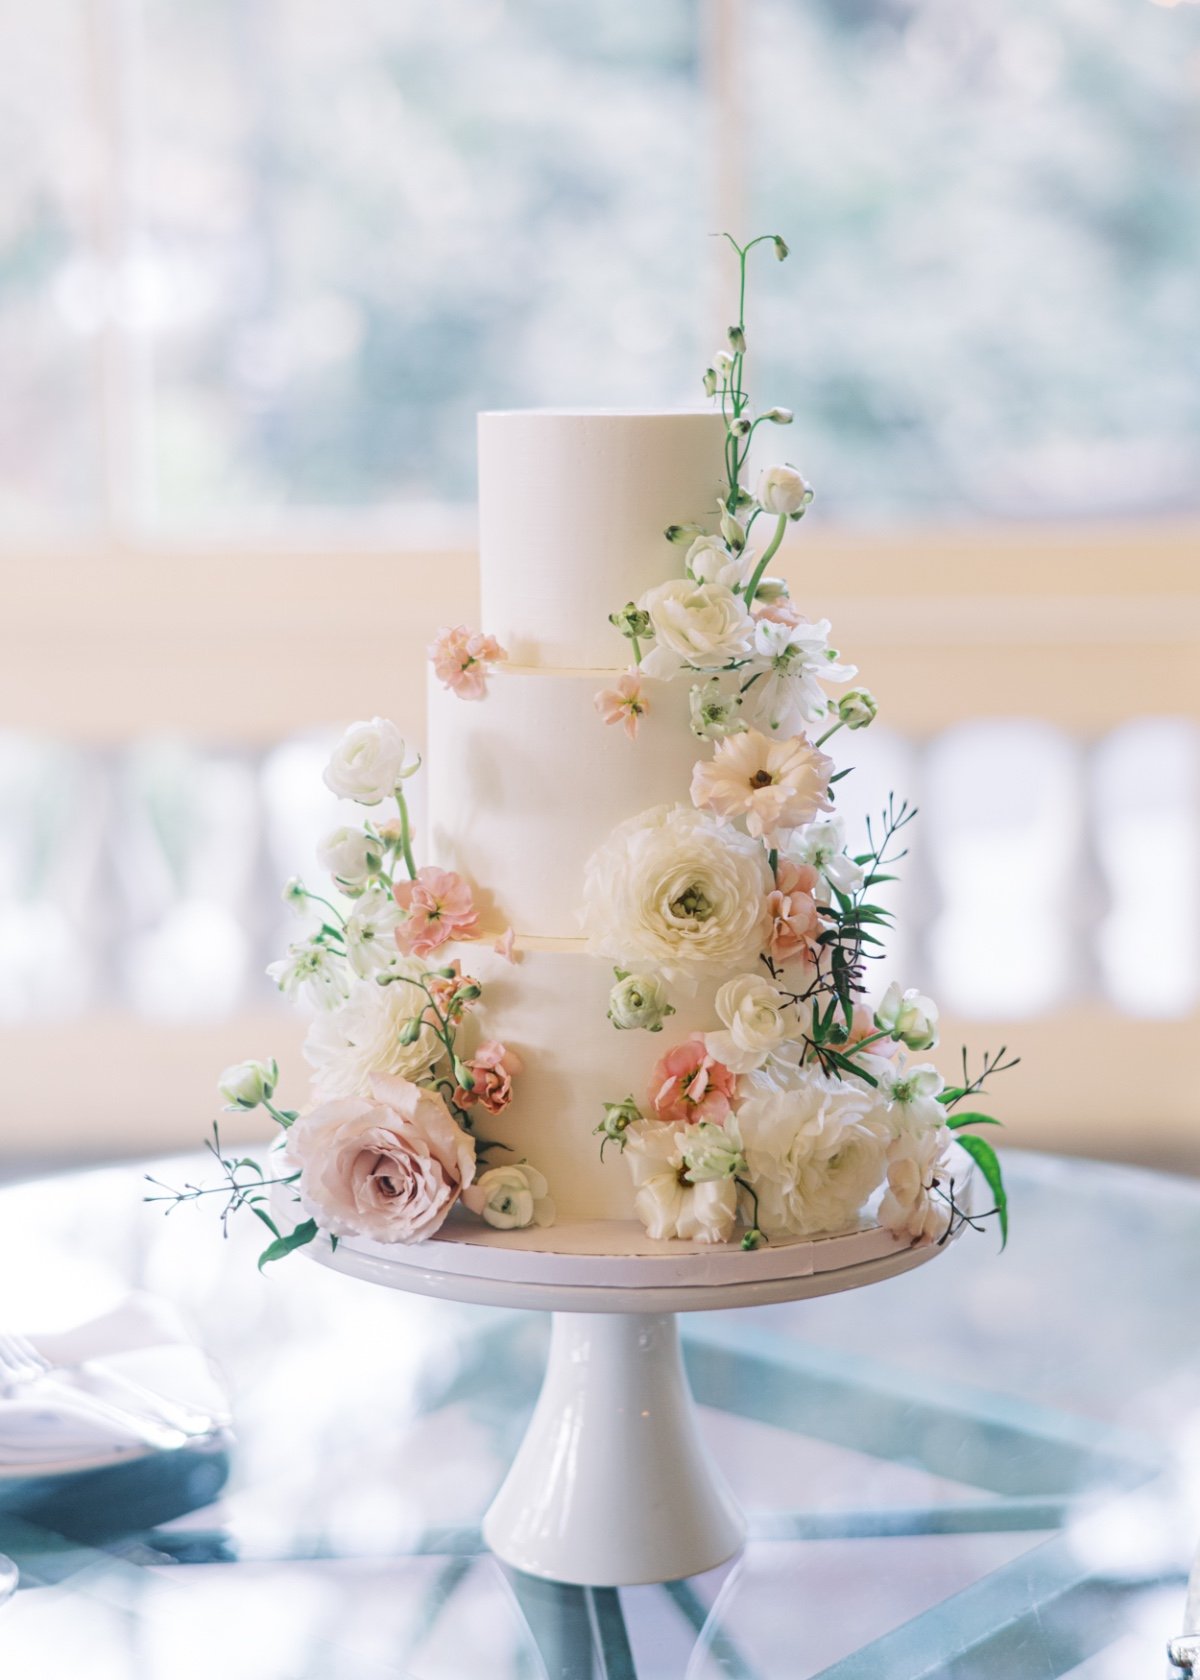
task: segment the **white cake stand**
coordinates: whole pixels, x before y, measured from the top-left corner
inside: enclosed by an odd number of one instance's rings
[[[344,1238],[334,1251],[324,1237],[305,1251],[318,1261],[350,1276],[415,1293],[477,1304],[549,1311],[554,1315],[546,1375],[525,1439],[483,1522],[483,1536],[497,1557],[528,1574],[580,1586],[620,1586],[675,1580],[711,1569],[737,1553],[745,1538],[745,1519],[702,1442],[682,1360],[676,1313],[761,1305],[843,1291],[890,1278],[934,1258],[942,1249],[905,1247],[875,1227],[836,1237],[766,1247],[756,1252],[649,1241],[638,1226],[591,1221],[540,1232],[496,1232],[475,1223],[456,1225],[429,1242],[404,1249]]]

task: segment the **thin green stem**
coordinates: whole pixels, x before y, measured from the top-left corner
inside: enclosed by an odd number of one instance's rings
[[[400,838],[400,849],[409,878],[415,881],[417,873],[412,847],[409,814],[407,804],[402,787],[398,784],[395,791],[401,827]]]
[[[752,605],[758,586],[769,563],[780,547],[788,524],[788,515],[779,514],[775,532],[759,560],[744,594],[744,602],[747,608]]]
[[[641,651],[638,637],[631,635],[630,639],[635,666],[639,666],[641,661]]]
[[[844,727],[844,721],[840,720],[820,736],[814,744],[818,748],[822,746],[840,729]]]
[[[322,905],[334,915],[343,930],[346,924],[346,919],[336,905],[327,899],[301,886],[300,890],[305,898]]]

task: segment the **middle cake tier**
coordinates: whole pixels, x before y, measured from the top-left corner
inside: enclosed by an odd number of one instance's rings
[[[498,926],[511,925],[519,936],[578,937],[584,864],[617,823],[657,805],[689,802],[690,777],[702,747],[690,727],[688,684],[647,684],[649,706],[635,741],[620,726],[606,725],[596,709],[595,695],[618,682],[621,671],[576,671],[500,666],[491,674],[485,699],[466,702],[431,680],[428,722],[428,842],[431,861],[465,875],[481,892]]]

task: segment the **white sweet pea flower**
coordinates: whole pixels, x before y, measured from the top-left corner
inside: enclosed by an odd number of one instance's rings
[[[797,732],[807,723],[817,722],[826,717],[831,706],[821,681],[842,682],[854,677],[856,668],[839,663],[837,652],[828,646],[829,620],[788,625],[762,618],[755,623],[753,654],[762,671],[745,694],[746,710],[757,723],[773,732]]]
[[[890,1144],[887,1156],[887,1188],[878,1208],[879,1225],[917,1247],[940,1241],[949,1227],[954,1183],[951,1167],[952,1139],[943,1127],[901,1132]]]
[[[737,1185],[728,1176],[694,1183],[684,1182],[686,1132],[655,1121],[639,1121],[625,1132],[624,1158],[628,1164],[635,1188],[635,1211],[652,1240],[675,1238],[706,1243],[730,1241],[737,1218]]]
[[[252,1110],[271,1097],[278,1082],[279,1072],[277,1062],[272,1059],[266,1062],[249,1060],[226,1069],[218,1079],[218,1091],[228,1109]]]
[[[678,1136],[687,1181],[692,1184],[730,1180],[746,1173],[747,1169],[735,1116],[731,1116],[723,1125],[705,1121],[681,1131]]]
[[[802,512],[813,499],[813,491],[800,473],[790,466],[781,464],[765,468],[759,478],[755,497],[764,511],[777,515],[792,515]]]
[[[316,855],[321,866],[331,876],[342,891],[351,896],[363,892],[381,868],[383,853],[381,842],[361,829],[343,826],[326,835],[318,845]]]
[[[893,982],[888,988],[876,1009],[874,1017],[876,1026],[898,1042],[905,1044],[910,1050],[919,1051],[935,1048],[938,1041],[938,1008],[933,1002],[913,988],[902,990],[898,982]]]
[[[290,945],[287,956],[267,966],[267,974],[289,998],[302,998],[318,1010],[326,1011],[336,1009],[348,995],[350,988],[346,962],[342,956],[318,939]]]
[[[324,772],[324,782],[334,794],[367,805],[376,805],[393,794],[399,782],[415,770],[416,764],[405,770],[405,744],[392,722],[378,717],[368,722],[352,724],[335,750]]]
[[[846,854],[844,828],[840,819],[835,817],[827,821],[814,823],[795,834],[787,855],[797,861],[811,866],[828,886],[852,897],[864,885],[865,869]]]
[[[541,1173],[527,1162],[502,1165],[485,1171],[462,1195],[463,1204],[494,1228],[503,1230],[528,1228],[533,1225],[544,1227],[554,1224],[556,1213],[553,1201],[549,1198],[547,1181]]]
[[[780,1048],[788,1037],[789,1023],[786,1000],[766,977],[755,974],[745,974],[725,983],[716,994],[715,1008],[726,1030],[708,1033],[705,1039],[707,1050],[715,1059],[736,1073],[748,1073],[762,1067]]]
[[[946,1109],[937,1099],[944,1086],[944,1080],[936,1068],[927,1063],[906,1067],[901,1059],[899,1065],[880,1057],[870,1057],[868,1053],[860,1059],[871,1064],[870,1070],[876,1079],[876,1095],[884,1110],[884,1118],[894,1137],[906,1132],[920,1132],[942,1128],[946,1121]]]
[[[378,887],[360,895],[343,929],[347,958],[359,978],[368,979],[397,965],[399,955],[394,933],[402,918],[400,910],[391,894]]]
[[[655,646],[642,660],[641,669],[647,676],[667,681],[686,665],[700,670],[719,669],[749,653],[753,630],[752,621],[742,601],[727,585],[719,583],[695,583],[687,579],[672,579],[656,587],[643,596],[638,606],[649,614],[655,637]]]

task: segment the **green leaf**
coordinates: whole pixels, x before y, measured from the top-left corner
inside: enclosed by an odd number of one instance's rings
[[[1004,1124],[994,1117],[978,1112],[965,1112],[948,1118],[946,1124],[951,1129],[957,1129],[966,1126],[980,1124],[998,1126]]]
[[[945,1087],[936,1100],[943,1105],[950,1106],[963,1098],[966,1094],[966,1088],[959,1086]]]
[[[865,889],[883,883],[893,882],[899,879],[899,877],[888,873],[873,873],[865,878],[863,885]]]
[[[1000,1162],[995,1150],[986,1140],[968,1133],[957,1136],[956,1141],[972,1158],[978,1166],[994,1197],[1002,1236],[1002,1249],[1006,1246],[1008,1233],[1007,1199]]]
[[[248,1200],[248,1204],[255,1215],[268,1229],[276,1240],[281,1240],[281,1233],[272,1218],[254,1201]]]
[[[314,1240],[318,1233],[316,1221],[310,1218],[294,1228],[290,1234],[279,1238],[268,1246],[259,1257],[258,1266],[261,1273],[266,1264],[282,1259],[292,1252]]]
[[[873,1087],[877,1087],[878,1081],[874,1076],[857,1066],[852,1059],[826,1047],[824,1052],[827,1057],[840,1067],[854,1075]]]

